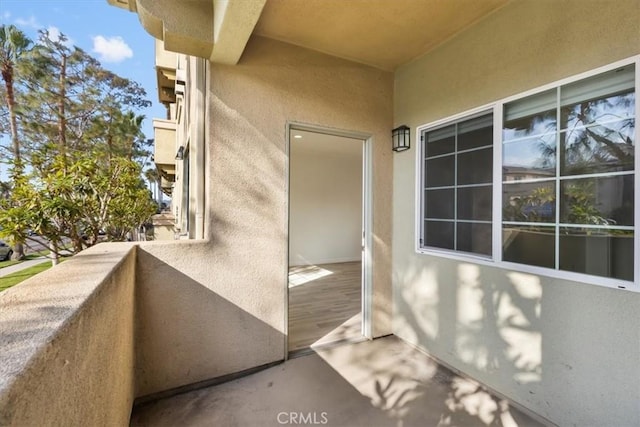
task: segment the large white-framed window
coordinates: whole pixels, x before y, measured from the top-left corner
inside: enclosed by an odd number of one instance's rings
[[[498,101],[489,109],[460,115],[416,128],[420,141],[417,157],[417,252],[469,260],[538,274],[607,286],[640,291],[637,257],[640,239],[634,231],[639,217],[636,142],[638,131],[635,125],[637,106],[638,56],[596,70]],[[470,147],[461,144],[465,129],[482,128],[482,121],[486,125],[482,142]],[[475,181],[460,180],[463,174],[482,178]],[[486,156],[483,149],[495,154]]]

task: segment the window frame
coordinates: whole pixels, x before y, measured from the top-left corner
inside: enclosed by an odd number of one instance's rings
[[[640,292],[640,148],[640,129],[638,125],[638,117],[640,110],[640,54],[613,63],[555,81],[475,108],[415,127],[414,139],[416,143],[415,158],[415,216],[414,249],[417,254],[435,256],[460,261],[472,262],[480,265],[496,267],[506,270],[531,274],[547,278],[552,278],[636,292]],[[631,64],[635,64],[635,100],[634,181],[634,281],[610,278],[581,273],[504,261],[502,249],[502,192],[503,140],[504,106],[510,102],[519,100],[572,83]],[[423,233],[424,215],[423,193],[425,169],[422,164],[425,148],[421,136],[424,132],[488,113],[493,113],[493,139],[492,236],[492,255],[489,257],[466,252],[422,246],[420,242]]]
[[[424,220],[426,220],[423,200],[425,177],[425,168],[422,167],[422,162],[425,158],[425,143],[421,139],[423,133],[426,132],[483,116],[483,115],[492,114],[493,124],[492,158],[493,163],[491,184],[492,193],[495,191],[495,153],[496,121],[494,105],[490,105],[481,107],[441,120],[432,123],[426,126],[416,128],[417,153],[416,166],[420,176],[417,182],[416,189],[417,198],[419,205],[417,209],[416,224],[417,229],[416,250],[419,252],[423,251],[447,254],[454,256],[458,255],[466,258],[470,258],[482,260],[492,260],[495,256],[495,247],[492,246],[491,255],[489,256],[452,249],[448,249],[432,247],[422,247],[420,241],[423,235]],[[492,194],[492,216],[491,222],[492,232],[492,242],[495,217],[495,194]],[[457,218],[451,221],[455,224],[466,221],[459,221]],[[459,188],[458,183],[453,188]]]

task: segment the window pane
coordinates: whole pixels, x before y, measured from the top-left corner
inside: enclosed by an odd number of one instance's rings
[[[505,225],[503,228],[503,257],[504,261],[513,262],[530,265],[551,268],[555,268],[555,227],[537,227]]]
[[[547,134],[531,138],[503,144],[503,181],[513,181],[531,179],[547,178],[555,176],[556,161],[556,136]]]
[[[561,199],[560,212],[561,222],[566,223],[592,225],[617,225],[634,226],[633,206],[634,196],[634,175],[623,175],[621,176],[575,179],[561,181]]]
[[[615,120],[633,117],[635,102],[635,95],[632,91],[611,96],[600,98],[585,100],[577,104],[565,106],[561,108],[562,125],[562,129],[572,129],[581,126],[585,126],[597,123],[604,123]]]
[[[504,120],[503,137],[504,141],[547,133],[552,133],[556,131],[556,121],[557,91],[554,89],[505,104],[504,111]]]
[[[455,125],[451,125],[440,129],[438,129],[425,133],[425,139],[426,145],[425,149],[426,157],[430,157],[454,152],[455,148]]]
[[[525,183],[507,183],[503,184],[503,221],[509,221],[532,222],[555,222],[555,181],[543,181],[545,182]]]
[[[491,113],[483,116],[468,120],[458,124],[458,141],[457,150],[460,151],[479,147],[492,145],[493,141],[493,117]]]
[[[441,190],[429,190],[425,191],[425,210],[427,218],[440,219],[454,219],[454,189],[443,189]]]
[[[451,155],[449,156],[441,157],[439,158],[426,160],[426,187],[454,186],[455,160],[455,156]]]
[[[561,165],[561,175],[572,175],[616,171],[633,170],[634,164],[635,120],[629,119],[603,125],[584,128],[577,128],[561,133],[561,147],[563,147],[563,159]]]
[[[458,222],[457,225],[457,250],[490,256],[492,251],[492,228],[491,224],[468,223]]]
[[[634,281],[634,265],[633,232],[601,229],[560,228],[560,244],[559,265],[561,270],[583,273],[599,276]]]
[[[447,249],[454,249],[454,222],[432,221],[425,221],[425,246]]]
[[[634,92],[635,74],[635,66],[633,64],[572,83],[561,87],[561,117],[562,129],[573,129],[579,126],[584,126],[595,123],[609,122],[631,117],[635,115],[635,96]]]
[[[459,154],[458,155],[458,166],[457,170],[458,176],[457,185],[491,183],[492,181],[493,170],[492,161],[492,147],[483,149]]]
[[[492,221],[492,186],[483,186],[481,187],[474,187],[458,188],[457,195],[457,218],[465,220],[479,220]]]

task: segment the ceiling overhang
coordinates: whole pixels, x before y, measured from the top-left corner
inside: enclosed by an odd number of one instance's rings
[[[252,34],[277,40],[390,71],[432,50],[509,2],[510,0],[192,0],[185,1],[167,0],[107,0],[110,4],[137,12],[144,28],[157,39],[163,40],[165,49],[172,51],[205,58],[217,63],[236,64]]]
[[[155,38],[164,42],[164,49],[171,51],[208,59],[214,62],[229,64],[237,64],[259,18],[266,0],[192,0],[186,1],[164,0],[107,0],[112,5],[137,12],[142,26]]]

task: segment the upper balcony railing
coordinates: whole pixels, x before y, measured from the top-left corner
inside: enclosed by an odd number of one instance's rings
[[[154,161],[158,167],[170,175],[175,175],[175,158],[177,153],[176,142],[176,124],[174,121],[158,119],[153,119],[154,133]]]

